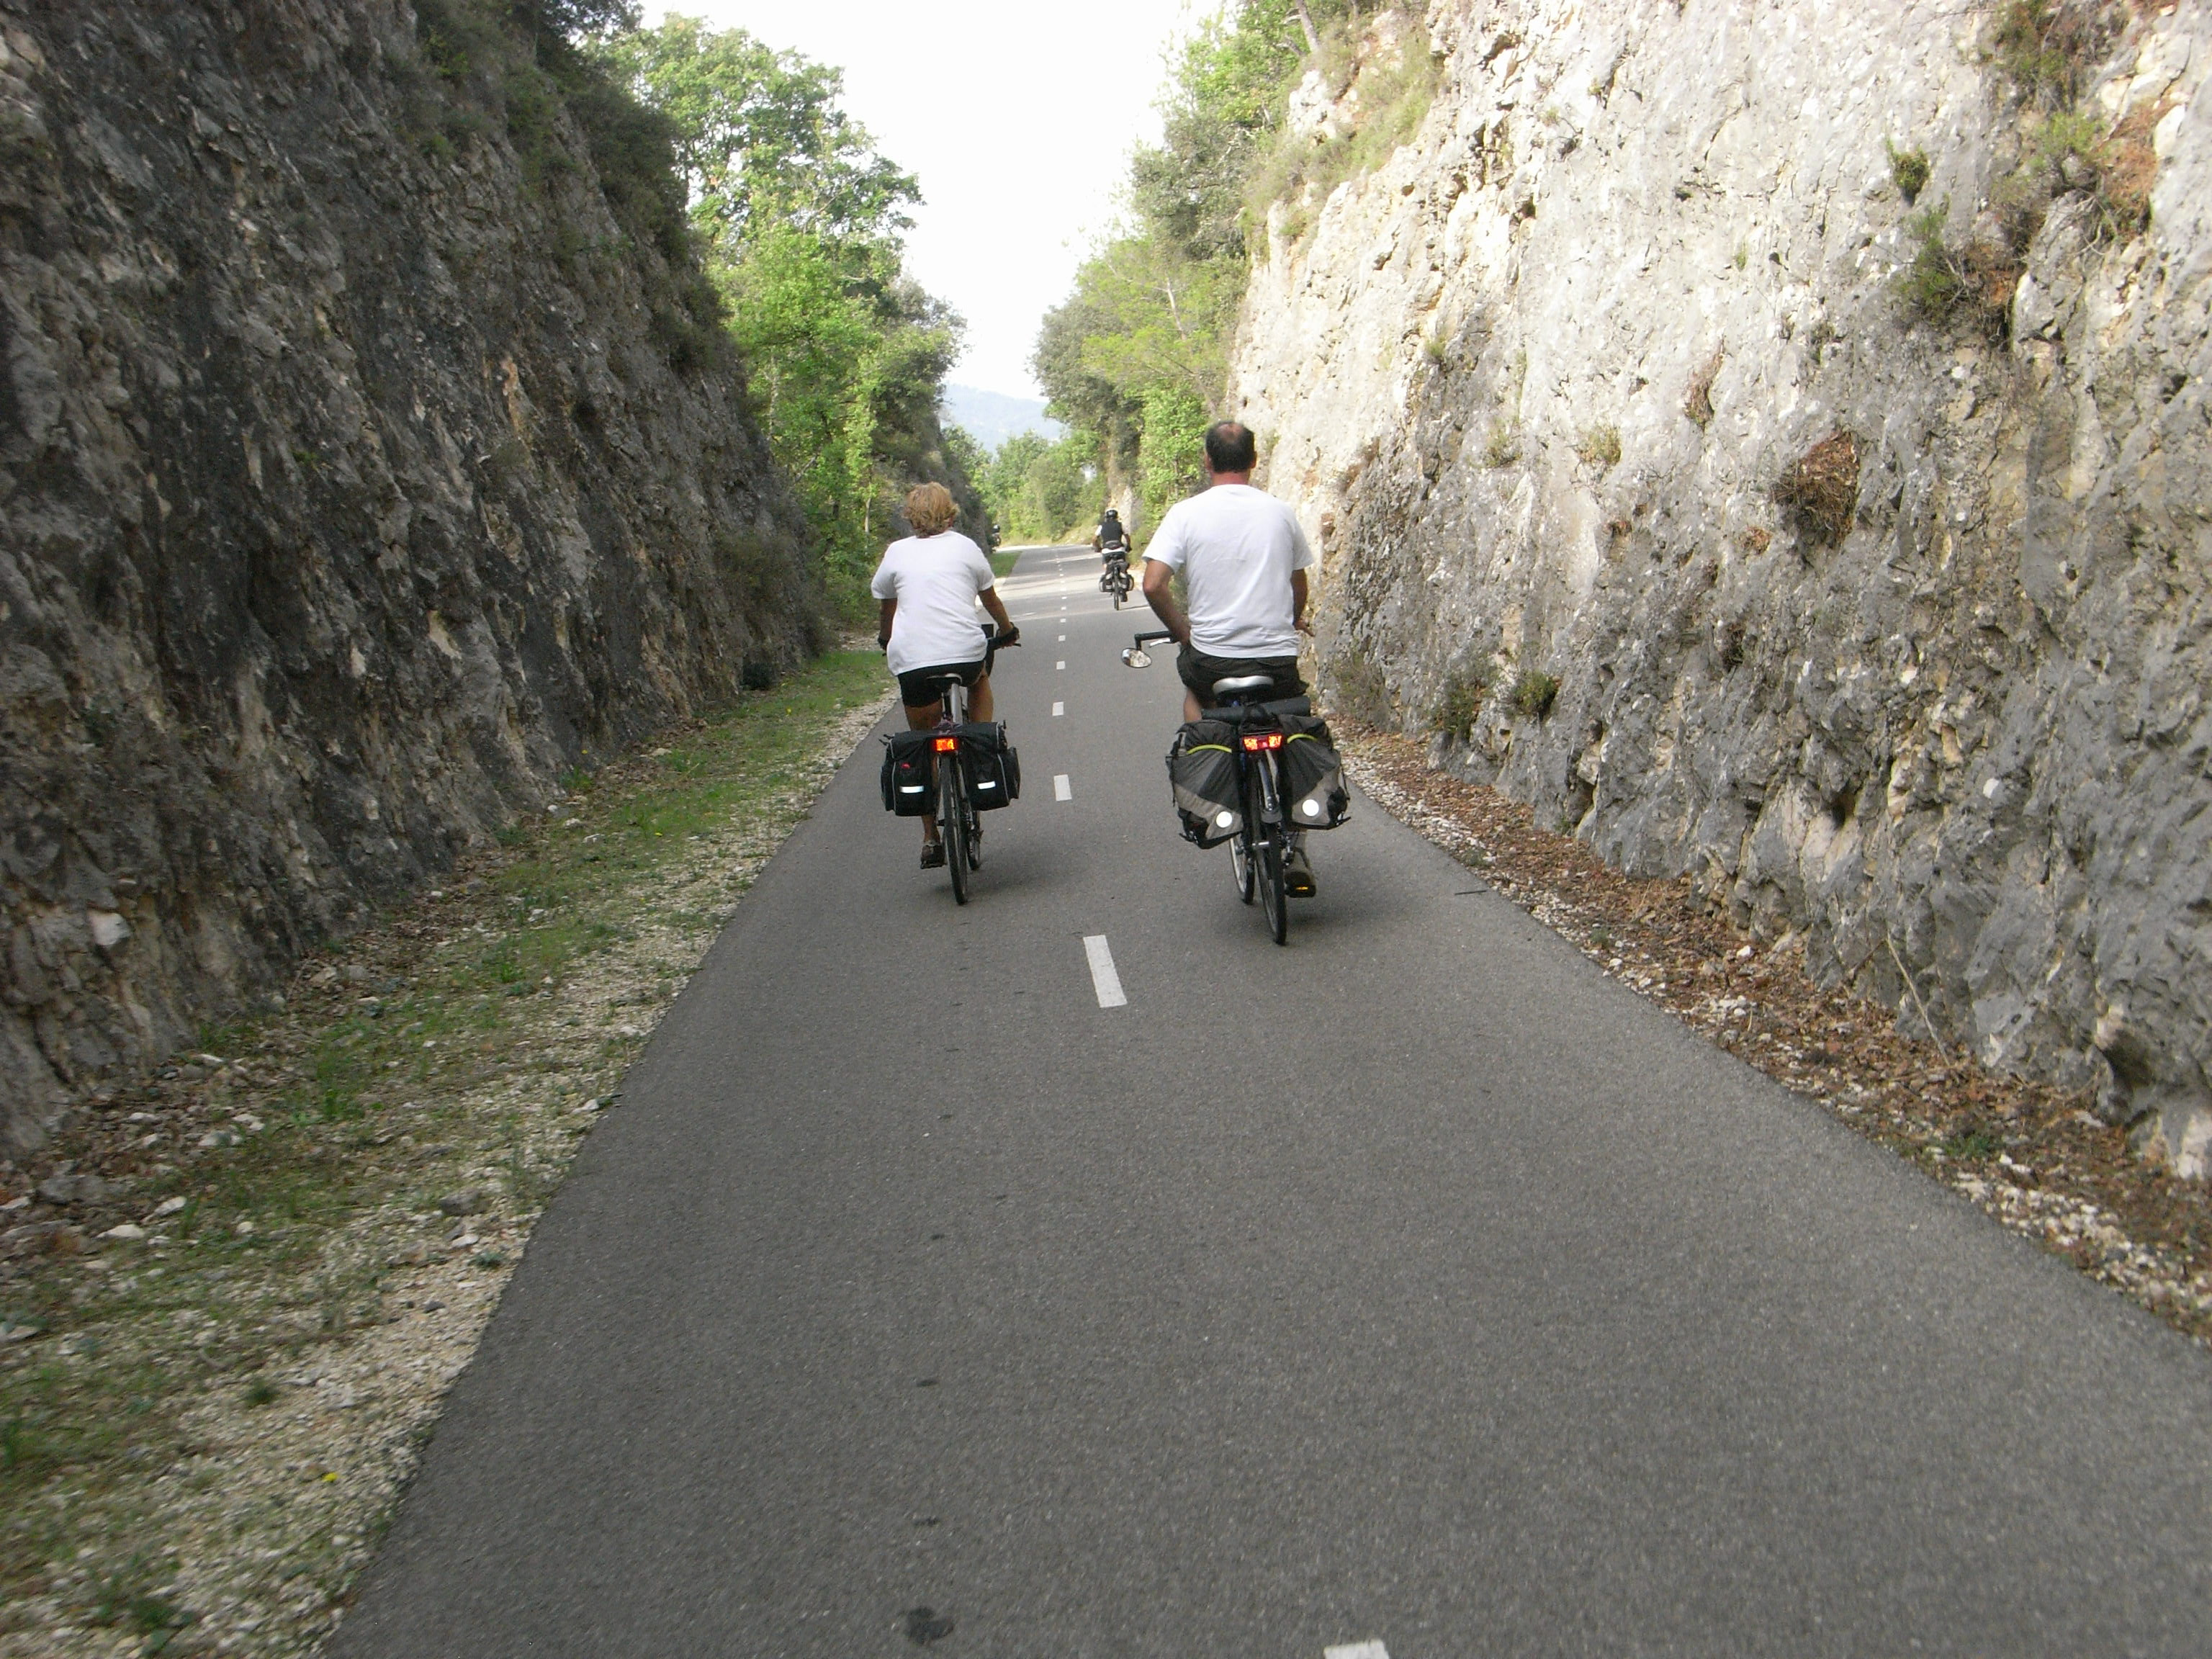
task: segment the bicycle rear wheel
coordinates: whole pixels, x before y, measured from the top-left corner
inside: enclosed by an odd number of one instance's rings
[[[1286,944],[1288,912],[1284,833],[1277,827],[1255,844],[1257,879],[1264,914],[1273,940],[1279,945]]]
[[[939,757],[939,775],[940,832],[956,902],[963,906],[969,902],[969,882],[971,867],[964,781],[957,754]]]
[[[1254,902],[1255,892],[1254,876],[1257,862],[1253,855],[1249,831],[1240,830],[1230,842],[1233,883],[1242,902],[1249,905]]]

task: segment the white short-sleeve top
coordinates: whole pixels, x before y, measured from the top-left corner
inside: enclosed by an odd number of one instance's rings
[[[990,562],[969,538],[951,530],[930,537],[909,537],[890,544],[872,580],[871,592],[877,599],[897,600],[887,653],[887,664],[892,673],[978,661],[985,655],[985,638],[977,597],[995,586]]]

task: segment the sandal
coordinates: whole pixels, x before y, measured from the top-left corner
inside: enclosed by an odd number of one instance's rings
[[[927,842],[921,851],[920,867],[925,870],[944,867],[947,862],[942,841]]]

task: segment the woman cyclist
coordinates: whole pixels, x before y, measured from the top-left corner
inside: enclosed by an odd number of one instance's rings
[[[877,642],[886,649],[888,665],[898,679],[909,728],[927,729],[939,718],[941,696],[936,678],[956,672],[969,689],[969,718],[981,723],[992,720],[994,707],[987,664],[987,638],[975,611],[979,599],[998,625],[1000,644],[1012,644],[1018,634],[997,592],[989,561],[972,540],[952,529],[958,509],[945,485],[933,483],[915,486],[904,498],[904,516],[914,534],[890,544],[871,582],[871,592],[882,602]],[[945,862],[934,817],[923,817],[922,868],[939,867]]]

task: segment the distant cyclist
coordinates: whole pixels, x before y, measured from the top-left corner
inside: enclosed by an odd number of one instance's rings
[[[989,722],[994,713],[986,636],[975,610],[979,599],[998,625],[1000,644],[1011,644],[1019,635],[995,589],[991,562],[971,539],[951,529],[958,511],[946,487],[933,483],[915,486],[904,498],[904,516],[915,534],[890,544],[871,582],[871,592],[881,601],[878,644],[886,649],[888,666],[897,678],[909,728],[925,730],[938,720],[942,695],[933,679],[956,672],[970,691],[967,708],[971,721]],[[939,867],[945,860],[933,816],[923,817],[922,868]]]
[[[1305,690],[1297,664],[1298,634],[1307,632],[1308,570],[1316,561],[1291,507],[1249,483],[1257,449],[1250,429],[1234,421],[1210,426],[1203,440],[1209,488],[1168,510],[1147,549],[1142,583],[1144,596],[1181,648],[1176,668],[1185,688],[1184,718],[1198,720],[1217,680],[1262,673],[1273,679],[1272,699],[1296,697]],[[1285,864],[1286,886],[1295,895],[1310,897],[1317,889],[1300,832],[1294,832]],[[1170,584],[1180,570],[1189,610],[1176,602]]]
[[[1115,558],[1127,559],[1130,550],[1128,537],[1115,509],[1109,507],[1103,514],[1092,544],[1095,551],[1100,554],[1103,564]]]

